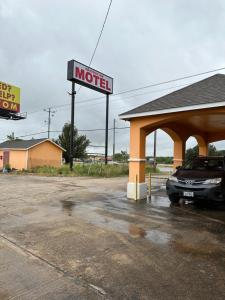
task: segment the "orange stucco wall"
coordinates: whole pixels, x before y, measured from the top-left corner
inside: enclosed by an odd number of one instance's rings
[[[62,150],[47,140],[46,142],[40,144],[30,149],[28,153],[28,169],[33,168],[39,166],[49,166],[60,167],[62,164]]]
[[[27,165],[26,166],[27,156],[27,152],[26,150],[22,151],[17,151],[11,150],[9,155],[9,160],[11,168],[20,169],[26,169]]]
[[[46,142],[40,144],[28,150],[7,150],[10,152],[9,155],[9,163],[11,167],[12,168],[20,170],[33,168],[39,166],[49,166],[60,167],[62,164],[62,150],[47,140]],[[4,159],[0,160],[0,169],[4,168],[3,167],[3,160]],[[0,156],[3,156],[3,150],[0,150]]]
[[[10,154],[9,155],[9,163],[11,167],[19,170],[26,169],[27,153],[27,151],[25,150],[9,150]],[[3,160],[0,160],[0,168],[3,168]],[[3,152],[4,151],[0,150],[0,156],[3,156]]]

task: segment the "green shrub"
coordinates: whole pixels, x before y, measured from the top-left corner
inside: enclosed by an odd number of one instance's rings
[[[4,166],[4,167],[7,171],[11,171],[11,165],[8,163],[7,162]]]

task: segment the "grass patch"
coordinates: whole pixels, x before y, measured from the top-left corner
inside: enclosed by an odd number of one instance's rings
[[[34,168],[29,170],[17,171],[18,174],[34,174],[46,176],[80,176],[103,177],[112,177],[127,176],[129,173],[129,168],[127,163],[115,165],[108,164],[108,165],[96,163],[83,163],[79,164],[75,163],[74,168],[72,172],[70,170],[69,165],[64,165],[59,168],[47,166],[39,167]],[[154,170],[150,165],[146,165],[145,172],[148,173],[160,173],[159,169]]]
[[[145,173],[148,173],[146,174],[151,173],[160,173],[160,169],[158,168],[154,169],[153,166],[147,165],[145,167]]]
[[[69,165],[65,165],[59,168],[46,166],[41,167],[37,167],[26,171],[17,172],[21,174],[28,173],[29,173],[41,175],[52,176],[83,176],[104,177],[113,177],[124,176],[128,175],[129,170],[128,169],[128,165],[126,164],[115,165],[93,164],[75,164],[74,167],[73,171],[70,171]]]

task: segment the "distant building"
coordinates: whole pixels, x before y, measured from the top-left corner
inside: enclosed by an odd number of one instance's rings
[[[62,156],[64,149],[49,139],[34,139],[30,140],[18,140],[6,141],[0,144],[0,168],[2,169],[5,165],[9,164],[12,169],[16,169],[20,170],[25,169],[29,169],[40,166],[47,166],[60,167],[62,164]]]
[[[90,159],[91,161],[102,162],[100,161],[105,161],[105,156],[102,154],[95,153],[97,154],[92,153],[90,154],[88,154],[88,159]],[[112,161],[112,156],[108,156],[107,159],[108,161]]]

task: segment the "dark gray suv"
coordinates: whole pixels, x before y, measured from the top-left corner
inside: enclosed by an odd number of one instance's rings
[[[176,172],[167,180],[166,186],[167,194],[171,202],[178,202],[180,198],[189,199],[200,201],[212,201],[221,202],[225,201],[225,157],[202,157],[200,156],[192,161],[187,163],[182,167],[178,167]]]

